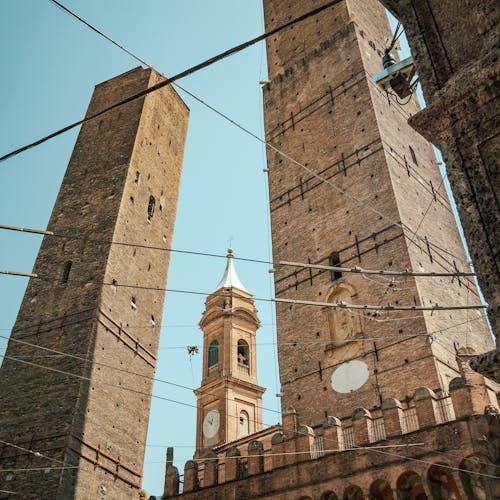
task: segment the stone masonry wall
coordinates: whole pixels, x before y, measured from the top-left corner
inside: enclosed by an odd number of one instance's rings
[[[445,271],[463,270],[465,256],[430,145],[407,125],[408,116],[419,110],[415,100],[404,106],[377,88],[370,77],[381,68],[380,58],[390,31],[383,7],[377,1],[343,2],[268,40],[267,44],[270,81],[264,88],[266,132],[269,142],[307,167],[308,172],[269,148],[268,157],[274,261],[291,261],[328,265],[332,252],[338,252],[340,266],[373,269]],[[461,347],[469,345],[483,352],[491,347],[484,317],[473,313],[422,312],[352,313],[347,319],[356,331],[344,343],[333,338],[331,309],[297,304],[277,304],[279,358],[284,410],[291,405],[309,426],[321,421],[328,409],[334,406],[339,416],[348,415],[357,407],[375,408],[389,394],[404,400],[421,382],[437,391],[446,391],[449,380],[458,375],[453,342]],[[479,302],[475,286],[464,280],[417,278],[389,280],[346,273],[340,277],[324,271],[279,266],[275,275],[276,297],[323,302],[335,301],[337,290],[346,289],[349,296],[345,301],[359,304],[426,305],[462,305]],[[336,367],[352,359],[360,359],[368,366],[369,378],[357,391],[341,394],[333,392],[329,381]],[[316,7],[314,2],[264,1],[267,30]],[[465,335],[463,323],[475,318],[473,329]],[[428,208],[428,213],[418,230],[421,240],[412,235]],[[424,336],[432,332],[436,340],[432,344]],[[457,258],[441,251],[446,246]],[[448,329],[446,338],[435,330]],[[326,183],[313,175],[319,173]]]
[[[169,253],[133,246],[111,245],[111,241],[144,246],[169,247],[173,230],[188,112],[183,103],[170,87],[120,107],[82,126],[48,226],[57,236],[45,236],[34,268],[39,277],[29,282],[0,373],[0,439],[19,447],[3,445],[0,449],[1,469],[40,469],[0,474],[0,489],[25,492],[43,498],[133,498],[141,485],[143,458],[163,301],[162,293],[123,286],[165,287]],[[97,86],[88,110],[90,114],[155,83],[159,78],[149,70],[138,68]],[[156,198],[154,213],[148,222],[148,206],[150,193]]]
[[[500,219],[498,196],[499,173],[498,162],[498,114],[499,110],[498,85],[499,66],[498,55],[498,26],[500,18],[500,8],[495,0],[486,0],[481,2],[382,0],[383,4],[393,12],[404,25],[427,103],[426,109],[413,116],[410,121],[412,126],[441,149],[447,166],[447,171],[477,275],[489,307],[490,321],[498,339],[500,315],[500,269],[498,255],[500,243],[497,229]],[[483,374],[500,380],[497,352],[473,361]]]

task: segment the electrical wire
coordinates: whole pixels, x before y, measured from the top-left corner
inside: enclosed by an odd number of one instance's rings
[[[361,337],[354,339],[346,339],[345,344],[367,341],[382,341],[396,339],[402,339],[418,337],[428,337],[447,330],[443,329],[432,332],[410,333],[406,334],[400,333],[392,335],[386,335],[375,337]],[[278,347],[291,346],[295,347],[317,345],[328,345],[332,343],[331,339],[327,340],[296,341],[280,342],[256,342],[256,347]],[[51,351],[57,353],[52,355],[18,355],[12,356],[20,359],[27,358],[25,359],[36,358],[69,356],[80,357],[84,361],[89,361],[93,359],[93,356],[88,356],[83,353],[77,353],[67,354],[63,352],[51,350],[38,344],[34,344],[23,341],[28,345]],[[183,345],[181,346],[171,346],[159,349],[184,350],[193,347],[202,348],[198,345]],[[467,330],[453,332],[459,334],[466,334],[471,333]],[[119,352],[121,349],[107,349],[107,352]],[[153,380],[170,384],[175,385],[174,383],[151,378]],[[9,337],[0,335],[0,339],[9,340]],[[22,340],[10,337],[13,342],[19,342]],[[238,343],[231,343],[230,347],[237,347]],[[125,372],[135,374],[124,369],[120,369]],[[469,321],[469,323],[478,319],[484,318],[477,318]],[[141,373],[136,375],[143,376]],[[189,390],[195,390],[190,387]],[[189,387],[178,386],[185,388]]]
[[[411,458],[400,455],[393,454],[391,455],[396,456],[409,460],[414,460],[432,465],[437,465],[430,462],[428,462],[421,460]],[[441,467],[443,467],[464,472],[471,473],[471,471],[469,471],[438,464]],[[359,447],[354,448],[357,449],[367,449],[374,450],[374,448],[372,447],[367,447],[363,448]],[[484,474],[476,473],[477,474],[498,479],[496,476],[492,476]],[[396,39],[395,37],[395,41],[401,35],[401,32]],[[7,158],[0,158],[0,162],[1,161]],[[55,3],[59,3],[52,0],[50,0]],[[338,3],[336,2],[330,2],[333,3]],[[387,453],[385,454],[389,454],[391,453]],[[417,236],[416,233],[415,236]]]
[[[308,172],[311,176],[316,178],[323,183],[329,185],[338,192],[356,203],[358,206],[363,207],[379,216],[381,218],[400,228],[404,231],[408,232],[418,239],[431,245],[453,256],[458,260],[465,262],[465,260],[442,248],[429,240],[425,241],[424,237],[417,234],[407,225],[394,220],[390,217],[381,212],[366,201],[362,200],[336,185],[304,164],[296,160],[289,155],[267,141],[258,136],[223,113],[207,103],[183,87],[178,84],[174,84],[175,87],[181,90],[200,103],[234,125],[238,128],[258,141],[264,144],[275,152],[300,168]]]
[[[405,448],[425,446],[425,443],[403,443],[405,444],[363,446],[339,449],[331,449],[323,450],[325,454],[327,453],[331,454],[335,453],[336,454],[351,451],[363,451],[369,449]],[[264,453],[264,457],[293,456],[308,454],[312,454],[310,450],[304,451],[292,451],[276,453],[268,452]],[[251,458],[248,456],[224,456],[222,460],[233,459],[241,460],[243,458]],[[219,461],[220,457],[204,457],[202,462],[215,461]],[[150,464],[164,463],[163,461],[161,462],[147,462]],[[297,431],[296,434],[301,435],[307,435]]]
[[[53,462],[59,463],[60,464],[64,464],[64,461],[59,460],[48,456],[41,453],[37,451],[31,450],[20,446],[13,443],[7,442],[0,439],[0,443],[10,447],[12,447],[20,450],[29,453],[38,458],[44,458]]]
[[[436,465],[440,466],[442,465],[420,459],[416,459],[412,457],[386,452],[385,454],[412,461],[415,461],[428,464],[429,465]],[[496,478],[498,477],[494,476],[458,468],[450,466],[443,466],[446,468],[463,472],[468,473],[476,474],[487,477]],[[336,452],[342,451],[363,450],[375,451],[380,447],[361,447],[355,446],[354,448],[345,450],[332,450]],[[76,376],[79,378],[85,378],[89,380],[88,378],[79,376],[68,372],[64,372],[61,370],[56,370],[42,365],[38,365],[33,363],[27,363],[37,366],[69,375]],[[197,407],[193,405],[189,405],[185,403],[180,403],[189,406]],[[119,387],[124,390],[127,390],[127,388]],[[46,470],[46,466],[45,468],[39,468],[42,470]],[[59,467],[49,467],[55,469]],[[109,384],[103,383],[105,385],[113,385]],[[158,397],[160,396],[152,395],[154,397]],[[4,472],[7,470],[3,470],[0,472]],[[139,392],[138,390],[133,392]],[[35,455],[38,452],[34,452]]]
[[[309,268],[348,273],[382,275],[386,276],[421,277],[460,277],[475,276],[474,272],[414,272],[406,270],[400,271],[394,270],[370,269],[366,269],[356,266],[350,268],[337,266],[330,266],[308,263],[281,261],[277,261],[233,256],[234,260],[270,265],[276,267],[280,266]],[[227,254],[220,254],[189,250],[185,250],[141,244],[99,239],[97,238],[87,238],[80,236],[68,235],[37,229],[20,227],[3,224],[0,224],[0,229],[17,232],[24,232],[45,235],[70,240],[82,240],[95,242],[104,244],[122,246],[175,253],[227,259]],[[10,271],[0,271],[0,273],[31,277],[38,277],[30,273],[25,273]]]
[[[92,358],[87,358],[72,354],[66,353],[35,344],[16,339],[10,339],[14,342],[47,351],[56,353],[56,356],[64,356],[86,362],[92,361],[92,364],[120,372],[146,379],[152,381],[165,384],[193,392],[195,388],[184,385],[168,381],[122,368],[93,360]],[[14,360],[23,361],[22,357],[9,355],[4,358]],[[262,407],[263,410],[279,414],[280,412],[270,408]],[[182,402],[171,400],[172,402],[176,402],[182,405]],[[92,379],[84,377],[87,381]],[[44,365],[35,365],[39,367]],[[69,374],[72,372],[64,372]],[[208,392],[205,394],[213,394]],[[133,392],[138,392],[134,390]],[[215,395],[219,395],[217,394],[213,393]]]
[[[113,384],[109,382],[99,381],[94,380],[89,377],[87,377],[70,372],[54,368],[24,360],[18,359],[8,355],[0,355],[0,357],[39,368],[87,381],[91,382],[95,385],[100,385],[110,387],[156,399],[196,409],[199,407],[195,404],[192,404],[158,395],[144,392],[131,388]],[[226,413],[227,417],[233,418],[239,420],[239,415],[237,415]],[[270,427],[274,427],[274,425],[262,423],[263,426]],[[275,413],[277,410],[269,409],[264,410]],[[255,423],[257,420],[249,418],[249,421]]]
[[[403,459],[405,460],[422,463],[428,465],[464,473],[476,475],[493,479],[500,479],[500,476],[496,476],[480,472],[474,471],[469,470],[451,466],[446,464],[436,463],[421,459],[398,454],[391,452],[381,451],[383,450],[368,447],[362,448],[362,449],[385,455]],[[446,453],[436,452],[441,455]],[[430,453],[434,453],[433,449]]]
[[[343,0],[333,0],[329,2],[261,35],[236,46],[179,73],[142,91],[136,93],[76,122],[70,124],[27,145],[23,146],[0,157],[0,163],[25,151],[41,144],[74,128],[97,118],[110,111],[143,97],[164,87],[180,79],[192,74],[213,64],[223,59],[239,52],[310,17],[314,16],[323,11],[341,2]],[[90,28],[138,60],[142,63],[146,63],[96,28],[92,27]],[[75,14],[58,2],[50,0],[71,15],[90,27],[91,25]]]
[[[438,305],[430,306],[417,306],[415,305],[407,306],[387,304],[382,306],[365,304],[361,305],[342,302],[335,303],[279,298],[273,298],[253,297],[253,301],[282,303],[287,304],[312,306],[324,308],[370,310],[397,311],[444,311],[455,310],[478,309],[486,309],[488,306],[484,304],[455,306],[453,305],[442,306]],[[96,285],[119,287],[133,289],[185,294],[200,295],[207,297],[215,292],[206,292],[187,290],[127,284],[100,282],[91,282]],[[50,282],[61,282],[58,280],[45,278],[38,275],[32,278]],[[67,284],[87,284],[73,280],[68,280]]]
[[[417,226],[416,231],[418,232],[428,213],[432,206],[435,202],[435,198],[432,198],[423,215]],[[436,193],[437,193],[443,184],[445,179],[446,178],[443,174],[440,183],[436,189]],[[411,246],[412,242],[411,240],[409,244],[408,243],[408,248]]]
[[[0,473],[7,472],[20,472],[37,471],[51,469],[57,470],[68,469],[76,469],[79,467],[77,466],[61,466],[53,467],[55,466],[51,466],[47,467],[33,467],[29,468],[7,469],[0,469]]]
[[[118,106],[148,94],[198,70],[260,41],[282,30],[306,19],[339,2],[341,0],[334,0],[279,27],[214,57],[173,77],[169,78],[129,50],[55,0],[50,0],[66,12],[109,41],[142,64],[156,71],[166,79],[148,89],[115,104],[96,114],[89,116],[78,122],[62,129],[61,133],[92,119],[96,118],[106,112]],[[178,88],[240,129],[250,135],[293,163],[309,172],[313,176],[324,182],[359,205],[375,213],[381,217],[410,232],[418,239],[425,240],[413,231],[407,226],[400,222],[394,221],[374,207],[337,186],[312,170],[305,165],[295,160],[288,155],[228,117],[176,83]],[[56,136],[52,134],[46,138],[38,141],[0,158],[0,162],[7,158]],[[429,240],[425,243],[432,244]]]

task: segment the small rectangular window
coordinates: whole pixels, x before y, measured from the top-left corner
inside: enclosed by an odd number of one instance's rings
[[[338,252],[332,252],[329,258],[329,266],[334,267],[340,267],[341,264],[339,254]],[[335,281],[341,278],[342,276],[342,272],[333,270],[331,272],[331,281]]]
[[[72,261],[67,261],[64,268],[62,279],[62,283],[67,283],[68,281],[71,270],[72,265]]]
[[[409,149],[412,160],[414,164],[418,166],[418,163],[416,155],[414,149],[410,146],[409,145]]]
[[[148,213],[148,219],[150,222],[154,214],[155,206],[155,199],[151,194],[149,198],[147,213]]]

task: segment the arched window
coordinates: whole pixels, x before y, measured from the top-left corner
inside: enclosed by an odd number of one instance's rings
[[[333,492],[331,491],[327,491],[321,494],[320,500],[338,500],[338,496]]]
[[[364,500],[365,498],[362,491],[360,487],[356,485],[349,485],[344,491],[343,500]]]
[[[394,500],[394,494],[390,485],[386,480],[382,479],[377,479],[371,484],[370,489],[370,500]]]
[[[148,217],[149,222],[152,218],[154,214],[155,206],[155,200],[154,196],[150,195],[148,205],[148,211],[147,209]]]
[[[238,340],[237,349],[237,356],[238,364],[241,365],[248,367],[249,365],[249,346],[247,342],[243,340],[239,339],[241,340]]]
[[[250,434],[249,423],[249,416],[247,412],[245,411],[241,411],[239,416],[239,420],[238,437],[242,437],[246,436]]]
[[[424,489],[423,484],[422,478],[418,474],[413,471],[406,471],[399,476],[396,484],[397,488],[397,498],[403,500],[408,500],[412,499],[419,500],[427,500],[427,496]]]
[[[340,267],[341,263],[340,261],[340,257],[338,252],[333,252],[330,254],[329,261],[329,266],[336,267]],[[338,271],[331,271],[331,280],[334,281],[342,277],[342,272]]]
[[[456,484],[452,474],[450,472],[450,468],[449,464],[437,463],[430,466],[427,476],[430,491],[434,499],[439,500],[446,500],[451,499],[462,500],[462,498]],[[479,498],[481,497],[474,496],[474,498]]]
[[[214,365],[218,364],[218,354],[219,344],[217,340],[215,340],[210,343],[208,350],[208,366],[209,368]]]

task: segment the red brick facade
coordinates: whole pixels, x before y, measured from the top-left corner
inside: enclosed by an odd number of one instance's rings
[[[471,371],[456,353],[485,352],[493,347],[483,311],[405,311],[377,312],[330,308],[327,303],[421,306],[469,305],[481,301],[473,281],[448,277],[383,279],[366,275],[279,265],[281,261],[380,269],[445,272],[468,269],[464,251],[430,143],[408,126],[408,119],[420,111],[415,95],[405,104],[380,89],[371,79],[381,68],[381,57],[391,35],[384,8],[375,0],[346,0],[266,40],[270,82],[263,87],[268,154],[268,164],[276,295],[278,299],[325,303],[325,307],[288,303],[277,303],[277,323],[283,418],[283,425],[272,434],[229,443],[197,462],[189,461],[184,472],[184,498],[362,499],[493,498],[498,492],[498,451],[498,386]],[[267,31],[317,7],[313,0],[263,0]],[[353,362],[368,375],[357,385],[338,371]],[[164,491],[167,498],[178,493],[171,480]],[[176,468],[169,464],[166,477],[179,477]],[[210,464],[210,481],[204,481],[203,470]]]

